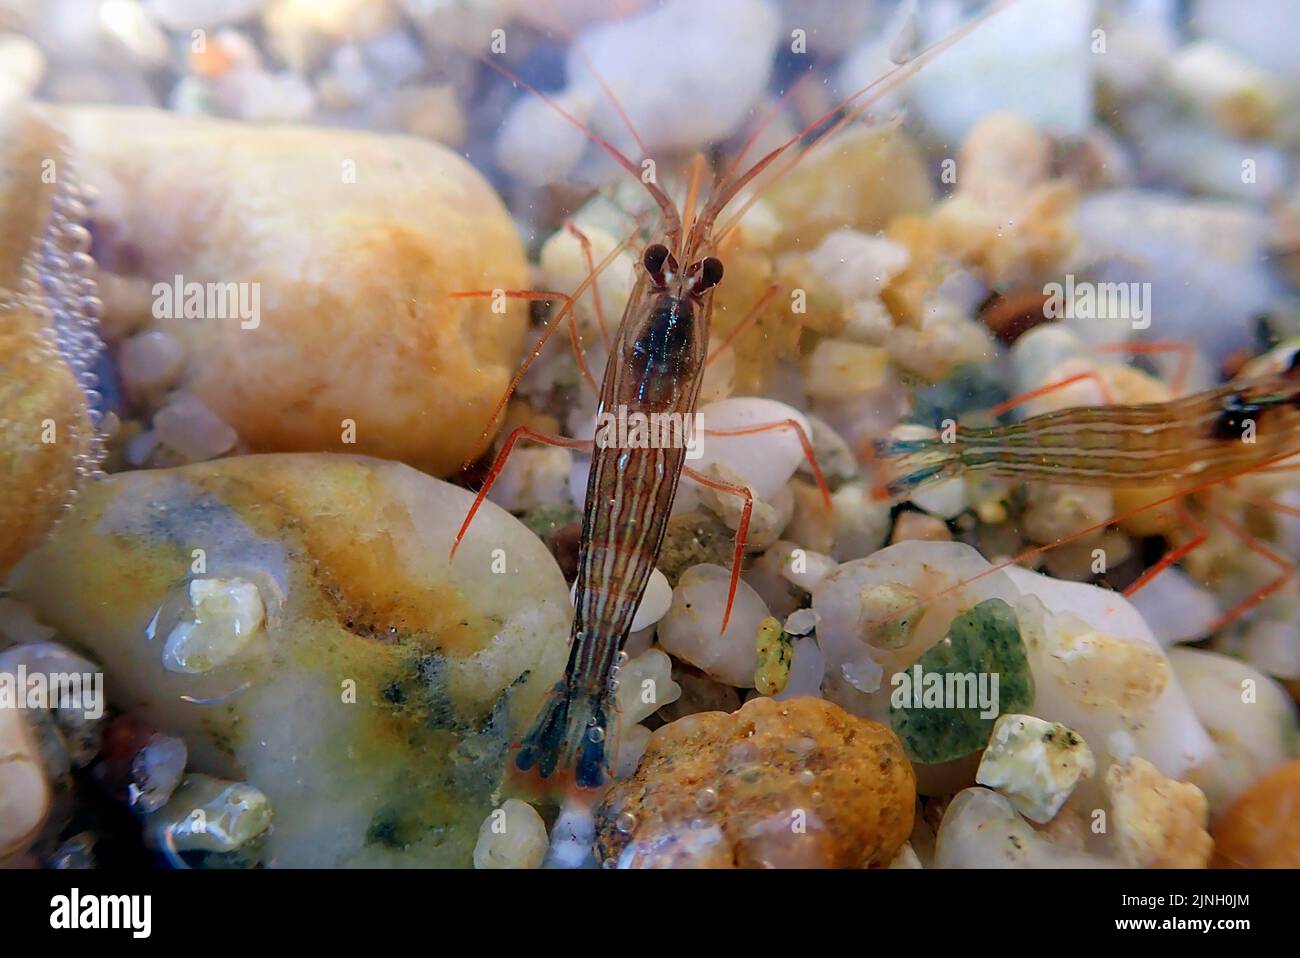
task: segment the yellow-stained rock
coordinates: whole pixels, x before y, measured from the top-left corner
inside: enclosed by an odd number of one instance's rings
[[[410,138],[309,127],[249,125],[142,110],[89,106],[68,108],[61,113],[87,180],[103,194],[95,221],[105,249],[100,268],[137,279],[155,291],[155,309],[143,315],[105,317],[112,333],[161,329],[180,339],[187,355],[178,388],[197,396],[254,451],[346,451],[398,460],[445,475],[485,448],[480,436],[517,363],[526,310],[513,300],[498,314],[489,299],[448,299],[455,290],[526,287],[524,251],[509,215],[487,182],[462,157],[436,144]],[[260,311],[256,320],[243,314],[221,318],[156,318],[159,284],[173,285],[178,275],[187,283],[256,284]],[[347,420],[354,422],[355,443],[345,443]]]
[[[1219,816],[1213,830],[1215,845],[1213,867],[1300,868],[1300,759],[1295,759],[1258,781]]]
[[[832,703],[811,697],[781,701],[757,697],[735,713],[708,712],[687,716],[654,732],[634,777],[614,785],[597,810],[597,857],[602,862],[613,860],[621,867],[851,867],[888,865],[912,829],[916,780],[897,737],[884,725],[853,716]]]
[[[34,304],[19,295],[24,264],[31,264],[35,246],[50,228],[50,210],[59,184],[42,182],[42,163],[63,157],[56,131],[36,113],[24,110],[0,119],[0,280],[0,478],[0,579],[29,548],[38,543],[59,515],[77,483],[77,461],[86,454],[91,434],[82,389],[49,337],[48,320],[31,309]]]

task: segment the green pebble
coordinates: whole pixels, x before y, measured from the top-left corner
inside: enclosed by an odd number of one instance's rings
[[[952,621],[947,637],[927,650],[905,673],[907,681],[895,681],[891,693],[890,722],[910,758],[920,763],[937,763],[955,760],[985,748],[998,716],[982,717],[980,695],[993,691],[991,681],[984,676],[998,675],[997,699],[992,703],[998,714],[1028,711],[1034,697],[1034,683],[1016,614],[1007,602],[996,598],[985,600]],[[917,707],[911,694],[916,664],[920,664],[923,677],[934,673],[943,677],[944,694],[940,708],[923,693],[935,680],[922,678],[923,704]],[[960,700],[946,693],[959,688],[968,693],[974,687],[976,700],[972,702],[967,694],[964,708],[951,707]],[[975,675],[975,683],[948,681],[948,675]]]

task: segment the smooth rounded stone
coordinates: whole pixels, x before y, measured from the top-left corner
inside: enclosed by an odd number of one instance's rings
[[[483,821],[473,855],[475,869],[531,869],[541,867],[549,845],[545,824],[540,814],[529,804],[517,799],[507,799],[499,809],[494,809]]]
[[[1270,608],[1272,615],[1254,620],[1247,625],[1243,642],[1242,652],[1246,661],[1268,674],[1283,680],[1300,679],[1300,633],[1294,625],[1300,617],[1300,596],[1291,595],[1277,598]]]
[[[191,394],[183,393],[172,396],[165,405],[158,409],[153,418],[154,432],[160,444],[175,452],[184,462],[199,462],[215,458],[233,449],[239,440],[239,435],[202,400]]]
[[[1047,17],[1036,3],[1013,4],[990,18],[922,70],[907,87],[907,96],[918,107],[937,141],[958,142],[976,122],[993,110],[1013,110],[1024,115],[1039,129],[1060,137],[1084,133],[1092,123],[1094,54],[1089,46],[1096,23],[1095,0],[1058,0]],[[920,26],[923,42],[928,45],[949,35],[964,22],[963,7],[953,2],[924,5]]]
[[[1121,593],[1088,584],[1060,581],[1012,565],[1005,572],[1026,598],[1017,606],[1034,674],[1036,695],[1030,712],[1043,719],[1064,724],[1084,737],[1095,754],[1098,776],[1079,785],[1080,800],[1100,803],[1099,784],[1111,762],[1120,758],[1109,751],[1115,735],[1122,732],[1131,739],[1133,751],[1171,778],[1184,781],[1195,768],[1211,761],[1215,753],[1213,740],[1200,722],[1163,649],[1132,604]]]
[[[511,219],[486,181],[463,158],[430,141],[333,129],[242,124],[142,110],[71,106],[59,111],[88,181],[102,193],[95,214],[96,236],[105,239],[101,265],[106,271],[143,277],[153,288],[150,315],[112,318],[111,325],[165,331],[183,344],[187,358],[180,386],[202,402],[254,452],[319,451],[359,452],[404,461],[436,474],[450,473],[487,448],[482,433],[515,368],[525,324],[525,309],[512,301],[498,314],[489,299],[450,299],[456,290],[527,287],[524,251]],[[167,318],[178,274],[185,283],[242,284],[211,288],[213,304],[226,318],[184,318],[185,290]]]
[[[510,745],[562,671],[571,613],[563,577],[545,545],[520,522],[490,503],[483,505],[452,562],[447,554],[474,495],[395,463],[338,455],[271,455],[233,458],[184,468],[119,474],[91,487],[51,540],[27,558],[12,576],[12,592],[71,642],[85,648],[103,665],[110,700],[159,731],[186,740],[191,771],[245,781],[265,793],[275,808],[276,824],[267,841],[266,860],[287,866],[384,865],[468,865],[480,823],[490,810]],[[255,584],[265,609],[265,633],[247,650],[253,654],[198,674],[172,672],[165,667],[163,637],[148,638],[148,625],[165,605],[185,596],[194,578],[238,579]]]
[[[879,389],[885,382],[889,358],[886,349],[865,345],[845,339],[826,338],[819,341],[804,362],[805,383],[810,396],[818,399],[843,400]]]
[[[574,458],[571,450],[546,445],[534,446],[516,445],[491,490],[490,498],[508,511],[519,513],[569,502],[569,487]]]
[[[935,856],[935,868],[1098,868],[1119,867],[1117,863],[1055,843],[1020,816],[1004,796],[984,788],[972,787],[958,793],[948,805],[938,832]]]
[[[739,688],[753,688],[757,662],[756,644],[760,623],[770,615],[767,606],[755,591],[742,579],[738,583],[730,618],[725,632],[720,631],[725,610],[731,575],[730,571],[715,565],[698,565],[685,570],[674,591],[672,606],[659,624],[659,643],[670,654],[699,668],[714,679]]]
[[[628,868],[679,867],[860,867],[888,864],[911,832],[915,798],[914,777],[895,736],[884,726],[854,717],[818,698],[798,698],[782,702],[760,696],[732,715],[713,712],[686,717],[656,730],[633,777],[614,785],[596,809],[596,854],[598,861]]]
[[[176,338],[164,332],[154,330],[132,338],[123,343],[118,353],[118,372],[127,390],[137,397],[146,398],[173,385],[181,375],[185,356],[184,348]]]
[[[193,774],[186,777],[167,804],[146,817],[143,826],[145,842],[149,847],[176,855],[189,852],[222,855],[243,851],[250,852],[249,863],[257,861],[257,853],[248,847],[263,837],[271,827],[273,815],[272,805],[260,790],[244,782],[234,782],[202,774]]]
[[[155,639],[165,634],[162,656],[164,667],[173,672],[199,674],[228,665],[246,655],[249,648],[262,631],[265,621],[265,607],[256,583],[242,578],[196,578],[189,581],[183,612],[178,610],[179,621],[172,622],[170,614],[164,620],[161,612],[151,623],[149,638]],[[164,633],[158,629],[161,619],[164,628],[170,626],[170,630]]]
[[[700,457],[690,463],[693,468],[706,474],[714,464],[722,465],[742,478],[757,498],[771,503],[806,458],[798,433],[789,427],[749,434],[728,436],[705,435],[701,437]],[[793,420],[803,429],[805,435],[811,436],[811,428],[808,421],[799,410],[782,402],[758,397],[734,397],[703,406],[699,410],[706,430],[733,430]]]
[[[1279,683],[1241,661],[1213,652],[1198,649],[1176,648],[1169,651],[1170,662],[1196,714],[1214,742],[1214,752],[1209,760],[1190,770],[1188,778],[1205,792],[1212,811],[1217,814],[1255,782],[1296,755],[1300,748],[1296,706]]]
[[[662,650],[652,648],[627,662],[619,671],[616,697],[620,729],[628,729],[652,715],[661,708],[675,702],[681,695],[682,689],[672,678],[672,661]]]
[[[79,484],[78,465],[88,465],[94,447],[85,394],[69,364],[52,342],[49,321],[21,300],[12,308],[0,310],[0,429],[0,520],[0,577],[48,532]],[[62,139],[44,116],[33,110],[0,110],[0,219],[5,225],[0,243],[0,290],[20,290],[24,268],[38,262],[37,246],[52,235],[52,208],[60,192],[57,184],[42,183],[42,160],[62,154]]]
[[[866,558],[845,563],[824,579],[813,592],[813,608],[821,617],[816,634],[827,661],[826,696],[856,714],[887,722],[890,711],[891,678],[911,667],[920,656],[947,636],[953,620],[988,599],[998,598],[1014,606],[1021,596],[1005,572],[997,571],[971,546],[954,542],[908,541],[887,547]],[[862,686],[864,669],[882,683],[867,691]]]
[[[0,862],[25,851],[41,830],[50,811],[52,800],[52,790],[37,743],[28,725],[24,710],[13,708],[0,708],[0,823]]]
[[[792,657],[788,677],[784,689],[772,696],[773,700],[782,701],[805,697],[821,698],[821,686],[826,670],[825,658],[815,638],[811,636],[803,636],[794,638]]]
[[[10,598],[0,598],[0,647],[11,645],[43,643],[52,639],[57,635],[55,631],[37,620],[29,607]]]
[[[1300,817],[1295,811],[1300,800],[1300,759],[1294,759],[1256,782],[1215,820],[1213,831],[1214,850],[1213,867],[1251,868],[1300,868]]]
[[[1088,353],[1088,347],[1080,337],[1080,333],[1064,323],[1047,323],[1036,326],[1017,337],[1011,348],[1012,367],[1015,375],[1014,388],[1017,393],[1027,392],[1052,381],[1050,376],[1063,362],[1083,356]]]
[[[323,3],[312,0],[263,0],[262,24],[267,36],[267,46],[298,73],[309,74],[331,48],[345,41],[356,43],[373,39],[393,29],[400,22],[396,10],[388,0],[329,0]]]
[[[1214,594],[1196,582],[1186,572],[1174,565],[1165,569],[1130,598],[1130,602],[1140,614],[1160,643],[1167,648],[1177,643],[1198,640],[1207,636],[1212,626],[1223,614],[1222,604]]]
[[[1080,260],[1101,265],[1086,277],[1097,282],[1150,282],[1149,296],[1145,293],[1153,339],[1194,342],[1217,364],[1235,350],[1252,347],[1255,316],[1269,313],[1278,298],[1278,284],[1266,267],[1270,225],[1266,213],[1237,202],[1194,199],[1171,194],[1121,189],[1094,192],[1081,200],[1076,221],[1081,240]],[[1145,323],[1145,318],[1124,317],[1102,321],[1095,319],[1068,320],[1084,338],[1095,341],[1122,337],[1098,332],[1098,325],[1132,335],[1133,322]]]
[[[584,30],[569,53],[566,72],[570,83],[597,95],[592,120],[597,131],[612,137],[615,143],[635,149],[616,106],[598,86],[582,55],[583,51],[611,89],[650,151],[692,150],[736,133],[761,99],[770,74],[773,54],[779,41],[780,18],[769,0],[718,0],[703,6],[690,0],[670,0],[645,12]],[[691,110],[681,110],[681,90],[709,90],[710,96],[696,99]],[[673,76],[673,83],[645,83],[646,75]],[[691,30],[680,29],[683,22],[690,22]]]
[[[841,486],[832,493],[833,517],[832,556],[840,562],[846,562],[870,555],[884,545],[890,531],[892,504],[874,499],[870,487],[862,482],[850,482]]]

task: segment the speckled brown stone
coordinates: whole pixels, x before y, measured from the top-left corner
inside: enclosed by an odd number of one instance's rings
[[[1215,822],[1212,833],[1215,843],[1212,867],[1283,868],[1300,868],[1300,759],[1295,759],[1282,766],[1256,783],[1225,810]]]
[[[886,726],[851,715],[832,703],[811,697],[781,701],[757,697],[735,713],[707,712],[685,717],[654,732],[635,775],[613,787],[597,809],[597,856],[601,862],[615,861],[622,867],[864,867],[888,864],[911,831],[916,793],[914,774],[897,737]]]

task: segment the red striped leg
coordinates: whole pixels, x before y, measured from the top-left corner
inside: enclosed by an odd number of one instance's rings
[[[740,496],[745,500],[736,533],[736,543],[727,602],[719,634],[725,633],[728,625],[743,561],[743,552],[753,505],[753,496],[748,488],[712,478],[689,467],[684,467],[684,472],[695,481],[705,486],[721,492],[725,492]]]
[[[523,437],[557,447],[575,449],[590,450],[592,441],[552,436],[533,430],[526,426],[520,426],[511,432],[479,491],[456,536],[449,554],[449,561],[453,558],[475,515],[503,468],[517,441]]]

